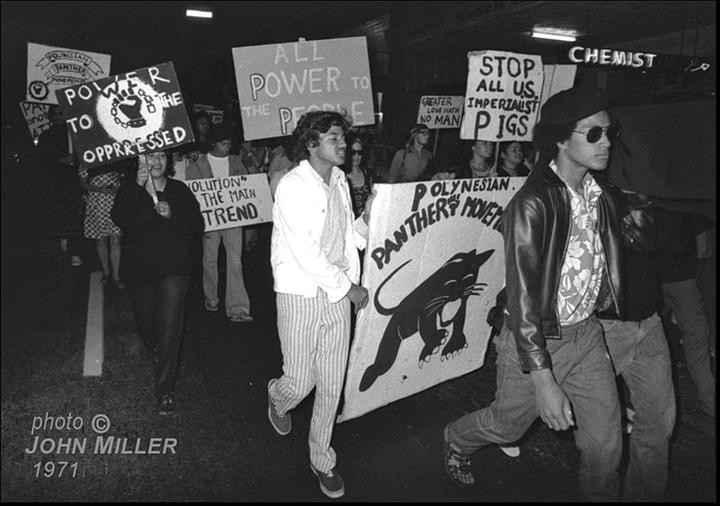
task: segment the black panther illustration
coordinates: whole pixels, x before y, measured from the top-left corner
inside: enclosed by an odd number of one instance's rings
[[[378,313],[391,317],[380,342],[374,363],[365,370],[359,386],[359,391],[366,391],[379,377],[390,369],[396,359],[401,342],[418,332],[424,343],[419,359],[419,366],[430,360],[430,355],[437,353],[440,347],[447,339],[448,332],[445,328],[452,322],[452,335],[442,351],[441,360],[452,357],[468,346],[464,331],[467,299],[472,295],[479,295],[486,283],[476,283],[479,269],[495,251],[490,249],[478,255],[474,249],[466,253],[458,253],[451,258],[410,293],[393,309],[384,308],[379,301],[379,294],[385,284],[401,269],[412,260],[409,260],[398,267],[378,286],[374,296],[374,304]],[[443,309],[450,303],[458,303],[457,311],[448,321],[443,321]]]

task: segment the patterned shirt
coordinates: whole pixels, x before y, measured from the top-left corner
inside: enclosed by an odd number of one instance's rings
[[[336,173],[331,174],[329,185],[322,181],[321,185],[327,196],[328,202],[323,231],[321,237],[321,242],[323,250],[330,262],[345,271],[349,270],[349,263],[345,255],[346,220],[347,218],[341,193],[343,190],[342,183],[343,173]]]
[[[572,216],[566,254],[563,262],[558,293],[557,308],[561,325],[570,325],[588,318],[594,311],[605,269],[605,258],[598,228],[598,203],[602,190],[588,172],[583,179],[583,195],[578,194],[566,183],[570,194]],[[549,167],[557,174],[557,166],[553,160]]]

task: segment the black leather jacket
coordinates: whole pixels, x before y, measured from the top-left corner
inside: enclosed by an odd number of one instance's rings
[[[560,277],[570,231],[571,208],[569,191],[563,182],[546,163],[537,165],[508,205],[503,215],[503,229],[506,265],[507,312],[505,316],[506,324],[515,335],[521,368],[525,371],[551,368],[551,360],[544,340],[560,338],[560,326],[556,307]],[[606,260],[604,286],[601,292],[612,298],[612,306],[618,317],[622,317],[622,241],[621,220],[624,215],[624,206],[619,189],[596,177],[596,181],[602,190],[598,206],[598,225]]]

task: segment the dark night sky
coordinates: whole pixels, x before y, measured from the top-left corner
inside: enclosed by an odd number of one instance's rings
[[[17,103],[25,98],[25,88],[28,42],[92,51],[112,55],[111,74],[116,74],[167,61],[174,63],[183,91],[189,101],[210,103],[223,101],[222,85],[235,87],[230,48],[291,41],[303,37],[309,40],[337,37],[348,30],[389,11],[394,3],[381,1],[321,2],[205,2],[201,4],[185,2],[2,2],[2,124],[22,122]],[[216,13],[212,21],[185,18],[185,9],[192,6],[208,6]]]

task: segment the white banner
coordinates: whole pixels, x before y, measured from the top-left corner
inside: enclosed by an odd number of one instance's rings
[[[418,112],[417,123],[426,125],[431,129],[440,129],[459,128],[461,123],[464,101],[464,96],[422,96],[420,102]]]
[[[29,42],[28,47],[27,88],[27,100],[49,104],[58,104],[55,92],[56,90],[96,80],[110,75],[110,55],[80,50],[63,48],[38,44]]]
[[[543,64],[540,56],[497,51],[468,52],[468,73],[465,100],[465,112],[460,133],[461,139],[494,141],[532,141],[532,130],[537,120],[543,83]]]
[[[370,301],[358,316],[347,372],[344,409],[337,421],[343,421],[360,416],[374,409],[482,367],[491,329],[485,318],[504,282],[504,257],[500,221],[504,208],[526,178],[479,178],[403,184],[378,184],[369,225],[369,240],[364,261],[363,285],[369,289]]]
[[[375,124],[374,111],[366,37],[347,38],[299,42],[235,48],[232,51],[245,140],[250,140],[290,135],[300,117],[306,112],[314,110],[329,110],[347,113],[355,126]]]
[[[199,203],[201,212],[205,222],[205,232],[245,226],[272,221],[272,207],[273,203],[266,174],[251,174],[253,175],[232,176],[224,178],[212,178],[183,181],[191,190]]]

